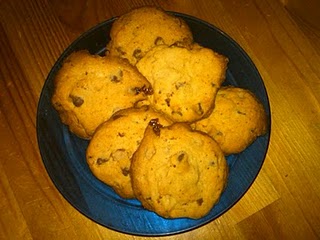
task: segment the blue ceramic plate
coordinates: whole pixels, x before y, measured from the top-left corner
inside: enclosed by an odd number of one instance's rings
[[[126,233],[140,235],[165,235],[179,233],[199,227],[215,219],[229,209],[244,195],[255,179],[264,161],[269,142],[270,132],[259,138],[248,148],[240,154],[232,155],[227,158],[230,170],[227,187],[218,204],[205,217],[195,220],[185,218],[175,219],[165,219],[152,212],[145,210],[137,200],[126,200],[121,198],[110,188],[95,178],[90,171],[86,163],[85,154],[88,141],[79,138],[69,132],[67,127],[62,124],[57,113],[52,106],[50,102],[53,91],[53,80],[63,61],[73,51],[81,49],[87,49],[92,53],[104,54],[106,44],[109,40],[109,34],[111,26],[115,19],[115,17],[98,25],[83,34],[66,49],[54,65],[45,82],[38,105],[37,122],[37,129],[38,143],[43,161],[49,175],[57,188],[70,204],[87,217],[104,226],[114,230]],[[186,20],[194,35],[195,41],[228,57],[229,62],[225,84],[230,84],[251,90],[261,101],[265,108],[270,120],[270,109],[267,94],[262,80],[255,66],[243,49],[227,35],[215,27],[203,21],[190,16],[177,13],[172,13]]]

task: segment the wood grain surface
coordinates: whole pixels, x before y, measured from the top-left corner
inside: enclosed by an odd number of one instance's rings
[[[320,31],[295,14],[291,14],[279,0],[189,0],[127,0],[30,0],[26,1],[12,0],[0,0],[0,7],[0,62],[0,239],[149,239],[149,237],[128,235],[114,231],[97,224],[80,213],[67,202],[53,185],[43,165],[38,147],[36,135],[36,121],[37,105],[44,82],[51,68],[64,49],[84,31],[109,18],[123,14],[133,8],[146,5],[160,6],[164,9],[188,14],[202,19],[222,29],[240,44],[253,60],[263,78],[269,97],[272,115],[272,129],[270,145],[262,170],[253,185],[241,200],[226,213],[214,221],[194,230],[181,234],[164,237],[155,237],[151,239],[320,239],[320,233],[320,71]]]

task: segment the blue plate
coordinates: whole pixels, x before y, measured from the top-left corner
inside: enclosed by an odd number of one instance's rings
[[[53,67],[47,78],[42,91],[38,106],[37,119],[37,133],[39,149],[45,166],[49,175],[56,187],[69,203],[87,217],[104,226],[117,231],[138,235],[166,235],[179,233],[199,227],[215,219],[232,207],[246,192],[257,176],[264,161],[269,142],[270,132],[256,140],[253,144],[240,154],[228,156],[227,159],[230,170],[227,186],[219,202],[205,217],[195,220],[186,218],[172,219],[165,219],[152,212],[144,210],[138,200],[126,200],[119,197],[112,189],[101,182],[94,177],[86,164],[85,153],[88,141],[79,138],[69,132],[67,127],[62,124],[57,113],[52,106],[50,101],[53,91],[53,80],[64,59],[75,50],[87,49],[92,53],[104,54],[106,44],[109,40],[110,29],[115,17],[98,25],[83,34],[68,47],[59,58]],[[270,121],[270,109],[267,94],[262,80],[255,66],[248,56],[240,46],[226,34],[212,25],[193,17],[178,13],[171,13],[186,20],[192,31],[195,41],[228,57],[229,61],[226,80],[224,84],[238,86],[251,90],[261,101],[264,106]]]

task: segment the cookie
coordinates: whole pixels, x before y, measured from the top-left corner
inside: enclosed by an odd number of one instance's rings
[[[138,109],[132,108],[122,110],[116,113],[107,121],[98,128],[90,141],[86,154],[87,162],[93,174],[100,180],[113,188],[117,194],[124,198],[134,198],[134,196],[131,184],[130,173],[131,159],[133,154],[137,149],[144,135],[144,132],[150,120],[155,118],[165,126],[171,124],[170,120],[166,119],[163,115],[156,112],[147,106]]]
[[[203,118],[209,114],[213,107],[215,96],[225,78],[228,59],[210,49],[202,47],[195,43],[192,48],[188,48],[173,46],[160,45],[155,47],[146,54],[136,65],[139,71],[146,77],[153,87],[154,93],[150,98],[150,102],[154,108],[168,115],[176,122],[192,122]]]
[[[193,36],[187,24],[182,19],[167,13],[159,8],[151,7],[142,7],[133,10],[119,17],[113,24],[110,33],[111,40],[107,46],[107,52],[112,56],[119,56],[128,59],[130,63],[134,65],[154,46],[162,44],[170,45],[174,44],[181,45],[187,45],[193,42]]]
[[[263,107],[260,102],[251,91],[242,88],[227,86],[228,87],[223,87],[218,91],[215,102],[215,106],[210,116],[195,123],[194,123],[193,127],[208,134],[214,138],[219,144],[224,153],[227,155],[238,153],[242,151],[250,145],[257,137],[266,133],[267,129],[267,117]]]
[[[184,123],[176,123],[167,127],[160,126],[156,121],[151,121],[145,132],[144,137],[138,149],[134,154],[131,166],[131,176],[134,193],[138,200],[140,200],[144,208],[155,212],[162,217],[169,218],[187,217],[196,219],[205,216],[219,200],[227,182],[228,169],[225,157],[219,146],[212,138],[205,134],[197,131],[192,131],[190,127]]]
[[[58,112],[63,123],[69,126],[70,131],[82,138],[90,139],[96,128],[103,122],[109,119],[116,111],[134,106],[137,102],[147,100],[147,95],[152,93],[152,88],[149,82],[139,73],[137,69],[122,59],[113,57],[101,57],[97,55],[92,55],[84,50],[72,53],[64,62],[63,65],[56,75],[54,83],[55,89],[51,100],[54,107]]]

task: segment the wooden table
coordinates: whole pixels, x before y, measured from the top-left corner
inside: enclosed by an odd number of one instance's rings
[[[81,214],[67,202],[53,185],[43,165],[38,148],[36,134],[36,119],[37,105],[43,84],[51,68],[64,49],[80,34],[103,20],[122,14],[134,7],[145,5],[156,5],[165,9],[189,14],[209,22],[222,29],[239,43],[251,57],[262,75],[270,100],[272,116],[272,129],[270,145],[263,168],[253,185],[241,200],[224,215],[204,226],[182,234],[152,239],[320,239],[320,233],[320,88],[320,31],[294,15],[290,14],[278,0],[242,0],[238,1],[230,0],[159,1],[145,0],[128,1],[112,0],[105,1],[97,0],[30,0],[26,1],[12,0],[1,0],[0,5],[0,39],[1,43],[0,90],[0,239],[145,239],[149,237],[126,235],[101,226]]]

